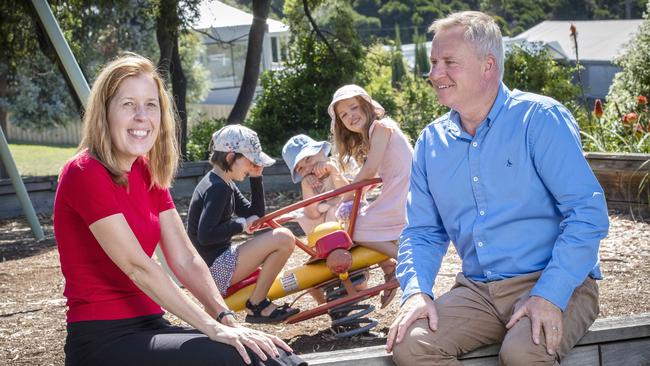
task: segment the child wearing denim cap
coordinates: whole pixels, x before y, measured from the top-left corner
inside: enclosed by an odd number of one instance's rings
[[[298,312],[298,310],[285,305],[279,307],[266,298],[269,289],[293,251],[295,239],[291,231],[285,228],[277,228],[255,237],[238,246],[232,246],[231,236],[244,232],[251,234],[248,229],[251,223],[265,214],[264,192],[262,178],[263,168],[273,165],[275,160],[263,153],[256,132],[240,125],[228,125],[213,134],[210,147],[211,153],[210,161],[213,167],[198,184],[194,191],[189,207],[187,228],[190,239],[208,266],[220,292],[225,295],[229,286],[240,281],[262,266],[255,288],[246,304],[247,312],[246,321],[250,323],[277,323]],[[233,181],[242,181],[250,175],[251,201],[246,200]]]
[[[331,144],[326,141],[316,141],[307,135],[301,134],[292,137],[286,142],[282,150],[282,156],[290,171],[293,183],[301,183],[302,198],[307,199],[319,194],[346,186],[351,179],[346,174],[355,174],[358,168],[354,162],[347,165],[345,169],[341,169],[337,160],[329,156],[331,149]],[[327,221],[343,221],[337,210],[341,197],[334,197],[327,200],[315,203],[289,214],[293,220],[299,223],[305,234],[311,233],[318,225]],[[325,303],[325,296],[321,291],[313,290],[309,292],[319,304]],[[367,288],[365,279],[356,289],[361,290]]]
[[[336,159],[330,158],[331,144],[326,141],[316,141],[307,135],[301,134],[292,137],[286,142],[282,150],[283,159],[290,170],[292,181],[301,184],[302,199],[306,199],[330,190],[340,188],[348,184],[349,180],[344,173]],[[340,198],[335,197],[324,201],[318,202],[308,206],[294,215],[295,219],[306,234],[311,233],[317,225],[327,221],[338,221],[336,215],[337,208]]]

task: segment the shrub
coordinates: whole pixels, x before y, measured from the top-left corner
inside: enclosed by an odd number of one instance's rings
[[[391,87],[392,74],[391,63],[393,56],[390,51],[385,51],[381,45],[375,45],[368,52],[364,69],[364,86],[368,93],[384,107],[388,115],[397,121],[404,132],[414,142],[423,128],[436,118],[447,112],[448,108],[437,103],[435,92],[423,78],[410,73],[403,75],[401,81],[401,88],[398,90]]]
[[[553,59],[541,43],[530,43],[525,46],[515,45],[507,52],[505,61],[504,76],[504,83],[510,88],[541,94],[553,98],[574,110],[576,109],[575,101],[580,93],[580,88],[572,83],[572,74],[574,68],[560,64]]]
[[[619,152],[650,153],[650,114],[648,108],[648,98],[642,94],[620,104],[627,106],[632,106],[620,111],[616,117],[611,117],[611,114],[603,114],[600,100],[597,101],[594,110],[594,122],[589,129],[583,131],[585,149],[590,151]],[[611,106],[611,102],[605,104],[605,109]]]
[[[587,137],[585,143],[589,150],[627,152],[650,153],[650,126],[647,99],[650,94],[650,45],[650,2],[648,2],[648,9],[644,15],[644,20],[637,35],[628,45],[625,52],[614,62],[623,69],[615,75],[607,97],[607,101],[604,105],[604,112],[599,118],[595,118],[594,124],[583,133]]]
[[[207,119],[202,121],[191,127],[188,136],[187,151],[188,161],[208,160],[208,148],[213,133],[218,130],[226,124],[226,120],[223,118],[219,118],[215,119]]]
[[[356,81],[355,77],[363,64],[364,51],[358,36],[353,27],[353,15],[351,5],[346,1],[312,1],[310,8],[323,33],[327,35],[328,45],[313,31],[304,13],[302,1],[293,0],[285,2],[285,13],[292,32],[292,38],[290,44],[290,59],[283,70],[267,72],[261,76],[262,92],[259,96],[246,124],[258,133],[263,147],[271,156],[280,156],[282,146],[291,136],[301,133],[307,134],[316,139],[326,139],[329,134],[330,118],[327,113],[327,108],[335,90],[342,85]]]

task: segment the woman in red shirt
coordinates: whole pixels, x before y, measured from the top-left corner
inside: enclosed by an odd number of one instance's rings
[[[227,365],[250,364],[297,365],[303,363],[280,338],[238,325],[219,293],[205,263],[192,246],[168,190],[177,167],[178,153],[175,138],[175,117],[169,95],[152,61],[131,53],[106,65],[94,83],[84,118],[84,133],[78,154],[68,161],[61,172],[54,205],[54,227],[65,283],[64,295],[68,298],[66,353],[66,365]],[[157,245],[161,247],[171,269],[180,281],[202,304],[202,308],[188,298],[151,257]],[[174,327],[163,318],[163,307],[194,328]]]

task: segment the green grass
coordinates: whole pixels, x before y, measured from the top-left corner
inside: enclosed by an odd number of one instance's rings
[[[10,143],[9,148],[15,161],[21,176],[38,176],[57,175],[65,162],[76,153],[76,147],[70,147],[52,146],[25,144]]]

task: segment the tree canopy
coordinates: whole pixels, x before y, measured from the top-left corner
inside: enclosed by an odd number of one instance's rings
[[[577,20],[606,19],[641,18],[645,8],[646,0],[630,0],[628,9],[622,0],[552,0],[546,1],[528,0],[350,0],[354,12],[352,16],[354,25],[361,38],[368,44],[377,38],[393,39],[395,26],[398,23],[402,31],[402,42],[407,43],[414,43],[412,37],[417,29],[420,34],[424,34],[432,21],[455,11],[468,10],[478,10],[486,12],[496,17],[502,28],[504,35],[515,35],[544,20]],[[272,9],[275,17],[282,18],[285,14],[281,11],[284,0],[272,0]],[[245,7],[250,5],[253,0],[226,0],[230,3]]]
[[[13,125],[30,129],[41,129],[65,124],[79,118],[79,110],[57,65],[57,58],[46,37],[38,26],[28,2],[2,2],[0,6],[2,17],[0,28],[2,44],[7,46],[0,55],[0,120],[4,129],[8,111]],[[114,1],[59,0],[50,2],[51,9],[85,76],[91,85],[101,66],[121,53],[127,51],[136,52],[157,61],[160,53],[156,41],[156,30],[155,21],[157,0],[120,0]],[[186,71],[189,86],[188,97],[190,101],[199,102],[207,91],[205,70],[195,62],[202,46],[197,36],[187,32],[181,32],[180,37],[181,44],[180,57]]]

